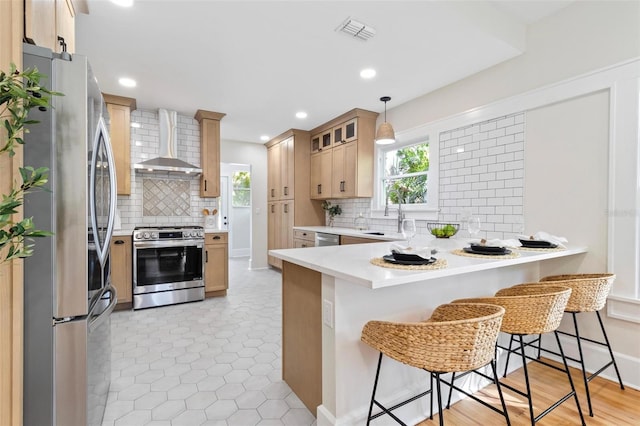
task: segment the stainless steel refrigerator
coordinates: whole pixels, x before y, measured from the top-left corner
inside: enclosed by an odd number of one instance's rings
[[[30,126],[24,136],[24,163],[29,166],[50,168],[48,190],[31,193],[25,197],[24,212],[26,218],[32,216],[38,229],[49,230],[55,234],[51,237],[36,239],[33,257],[25,258],[24,294],[24,426],[80,426],[101,424],[110,382],[110,315],[116,303],[116,294],[110,282],[109,243],[112,232],[117,198],[114,162],[106,124],[107,114],[100,90],[86,58],[77,54],[65,59],[47,49],[24,44],[24,68],[36,67],[44,76],[40,84],[65,96],[52,96],[52,107],[42,111],[33,109],[29,117],[40,122]]]

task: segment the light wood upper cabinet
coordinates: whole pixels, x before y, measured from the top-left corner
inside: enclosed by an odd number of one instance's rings
[[[280,142],[280,158],[281,162],[280,167],[280,199],[289,200],[294,198],[295,188],[295,162],[294,139],[295,138],[292,137]]]
[[[116,168],[117,190],[118,195],[131,195],[131,166],[130,155],[131,151],[130,142],[131,137],[130,130],[131,126],[130,115],[132,111],[136,109],[136,100],[132,98],[103,94],[106,103],[109,116],[109,122],[110,136]]]
[[[310,169],[311,171],[310,198],[319,200],[331,198],[332,174],[332,150],[326,150],[311,155]]]
[[[315,199],[371,197],[373,193],[374,145],[375,123],[378,113],[359,109],[354,109],[312,130],[312,134],[323,135],[330,133],[332,141],[332,148],[324,151],[331,156],[321,159],[318,152],[313,154],[310,163],[311,174],[310,197]],[[329,191],[324,191],[327,183],[324,179],[328,179]]]
[[[355,197],[356,193],[363,194],[366,192],[366,188],[358,188],[358,168],[363,166],[359,164],[358,149],[358,141],[335,147],[332,151],[332,176],[331,190],[332,197],[341,198],[346,198]]]
[[[111,273],[111,280],[112,284],[116,289],[118,306],[124,308],[130,308],[132,303],[132,236],[115,236],[111,238],[110,247]]]
[[[205,293],[207,297],[225,295],[228,288],[228,233],[207,233],[205,236]]]
[[[202,170],[200,190],[200,197],[205,198],[220,197],[220,120],[227,114],[202,110],[198,110],[195,115],[195,119],[200,123],[201,149],[201,166]]]
[[[352,142],[358,139],[357,124],[358,120],[356,117],[337,126],[332,129],[333,137],[332,146],[338,146],[347,143]]]
[[[27,38],[32,40],[36,45],[49,48],[55,52],[62,52],[62,47],[58,40],[58,36],[63,37],[68,53],[75,53],[75,17],[78,12],[83,13],[88,13],[86,0],[25,0],[25,34]]]
[[[280,143],[267,148],[268,176],[267,174],[268,186],[268,201],[280,200],[281,174],[281,148]]]

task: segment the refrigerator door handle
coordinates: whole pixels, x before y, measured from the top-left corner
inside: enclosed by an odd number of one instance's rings
[[[110,292],[112,294],[110,303],[104,311],[98,315],[94,317],[94,311],[99,304],[100,303],[94,303],[92,309],[89,313],[88,318],[88,333],[90,333],[101,325],[109,316],[113,311],[117,303],[117,293],[115,287],[108,285],[99,293],[101,298],[105,293]]]
[[[93,151],[91,167],[91,183],[89,187],[90,206],[92,227],[96,244],[96,249],[101,265],[105,265],[109,249],[109,242],[112,236],[115,218],[117,199],[117,189],[115,163],[108,132],[103,117],[99,118],[93,144]],[[102,137],[107,160],[107,169],[109,173],[109,210],[107,220],[107,227],[104,241],[100,240],[98,233],[99,233],[96,206],[97,203],[95,189],[98,170],[98,164],[99,142]]]

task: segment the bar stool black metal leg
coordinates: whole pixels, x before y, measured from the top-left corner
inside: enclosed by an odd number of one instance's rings
[[[434,374],[436,379],[437,395],[437,399],[439,414],[439,424],[440,426],[444,426],[443,412],[442,407],[441,388],[440,377],[440,373],[432,373]]]
[[[433,390],[434,374],[430,372],[430,420],[434,419],[433,418],[433,394],[434,394]]]
[[[580,418],[582,426],[586,426],[586,425],[581,408],[575,388],[571,375],[561,344],[558,332],[554,330],[554,332],[561,357],[563,361],[564,367],[568,377],[571,388],[576,404]]]
[[[596,311],[597,316],[603,335],[610,355],[621,389],[625,390],[618,367],[614,357],[614,355],[605,330],[599,311]]]
[[[446,408],[449,409],[450,409],[450,402],[452,397],[453,387],[450,387],[447,402]],[[455,384],[454,383],[455,377],[455,373],[456,372],[452,373],[451,381],[451,385]]]
[[[535,424],[535,418],[533,410],[533,405],[532,401],[530,383],[528,375],[527,362],[524,347],[523,335],[518,335],[521,350],[521,354],[525,379],[526,389],[526,395],[528,400],[529,408],[529,412],[531,421],[531,425],[534,426]]]
[[[541,334],[538,335],[537,355],[537,359],[540,359],[541,357]]]
[[[512,345],[515,338],[515,336],[513,335],[511,335],[509,344],[509,348],[508,348],[506,361],[504,370],[503,374],[503,378],[507,376],[507,371],[509,363],[510,357],[512,350]]]
[[[368,415],[367,422],[367,426],[370,424],[375,397],[376,389],[377,387],[380,370],[382,357],[382,352],[380,352],[379,357],[375,378],[372,395]]]
[[[497,373],[497,368],[496,364],[495,359],[491,361],[491,365],[493,376],[494,383],[496,384],[497,389],[502,407],[503,412],[506,420],[507,426],[510,426],[510,420],[508,414],[506,405],[498,378]]]
[[[578,326],[576,313],[572,311],[572,315],[577,344],[579,356],[579,360],[582,373],[583,380],[588,404],[589,416],[593,417],[593,412],[588,383],[587,374],[585,367],[581,342]]]

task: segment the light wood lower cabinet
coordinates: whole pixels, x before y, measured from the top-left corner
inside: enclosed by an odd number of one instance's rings
[[[228,233],[207,233],[205,237],[205,297],[222,296],[226,295],[228,287]]]
[[[357,237],[344,235],[340,235],[340,245],[358,244],[369,243],[377,243],[382,241],[380,240],[362,237]]]
[[[132,307],[132,236],[115,236],[111,238],[110,247],[111,273],[111,281],[117,292],[117,309],[128,309]]]
[[[300,248],[315,247],[315,232],[306,231],[300,230],[294,230],[293,239],[293,248]]]
[[[268,250],[283,249],[294,247],[293,242],[294,210],[294,200],[273,202],[268,204]],[[282,260],[276,258],[272,256],[268,256],[268,263],[272,266],[282,269]]]

